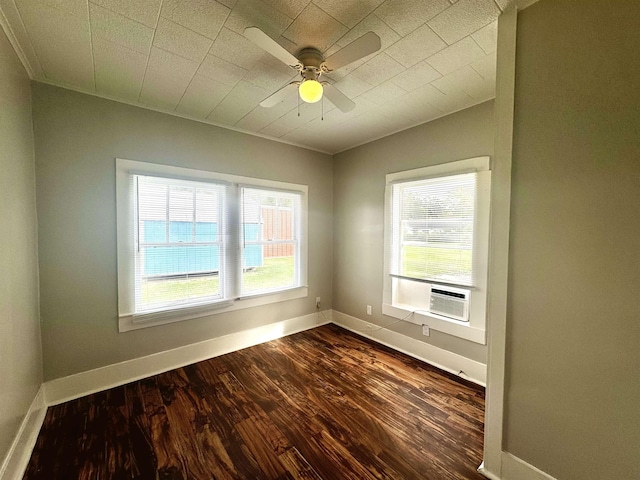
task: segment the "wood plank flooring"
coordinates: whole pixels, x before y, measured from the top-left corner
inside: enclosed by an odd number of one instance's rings
[[[327,479],[483,479],[475,470],[481,462],[483,437],[484,389],[330,324],[105,391],[49,408],[24,478],[29,480],[212,479]]]

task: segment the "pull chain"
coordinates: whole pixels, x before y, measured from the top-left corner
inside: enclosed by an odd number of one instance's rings
[[[324,94],[321,98],[321,121],[325,120],[324,119]]]
[[[298,92],[297,99],[297,116],[300,117],[300,96]]]

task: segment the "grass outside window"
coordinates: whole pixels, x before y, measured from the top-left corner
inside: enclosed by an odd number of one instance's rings
[[[187,278],[174,278],[146,280],[142,282],[142,304],[149,305],[155,299],[161,299],[165,302],[177,301],[217,295],[220,291],[219,278],[217,274]],[[275,257],[265,258],[262,266],[243,272],[243,291],[247,292],[281,288],[294,285],[294,259],[292,255],[288,257]]]
[[[472,273],[472,251],[453,248],[449,248],[445,245],[440,247],[411,245],[402,247],[401,252],[402,275],[417,278],[436,278],[442,276],[471,277]]]

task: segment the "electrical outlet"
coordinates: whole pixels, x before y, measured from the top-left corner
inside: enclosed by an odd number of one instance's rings
[[[430,329],[428,325],[422,325],[422,332],[424,336],[430,336]]]
[[[321,297],[316,297],[316,308],[319,309],[320,309],[321,303]]]
[[[366,307],[366,311],[367,315],[372,315],[372,309],[371,305],[367,305]]]

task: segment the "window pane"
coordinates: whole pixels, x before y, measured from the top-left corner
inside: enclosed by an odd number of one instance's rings
[[[220,201],[218,192],[199,188],[196,191],[196,242],[214,242],[219,241],[219,228],[220,206]]]
[[[169,240],[171,243],[184,242],[192,242],[194,231],[194,188],[179,186],[169,186],[169,213],[170,227]]]
[[[242,188],[242,236],[243,240],[241,294],[259,293],[297,286],[297,262],[296,258],[297,242],[295,234],[297,221],[295,205],[299,204],[299,195],[282,192],[265,191],[257,189]]]
[[[216,186],[202,186],[198,183],[150,177],[138,176],[138,228],[140,243],[136,256],[136,312],[163,307],[197,303],[220,297],[223,292],[220,277],[222,264],[222,246],[219,241],[219,224],[222,190]]]
[[[408,277],[437,280],[468,285],[473,283],[472,260],[475,206],[475,174],[471,173],[399,184],[395,186],[393,193],[399,203],[399,217],[395,219],[398,235],[396,249],[399,260],[399,274]]]
[[[147,308],[160,304],[191,301],[220,295],[219,275],[220,265],[220,246],[187,246],[181,247],[165,246],[142,247],[139,256],[141,271],[139,272],[141,293],[140,298],[140,308]]]

